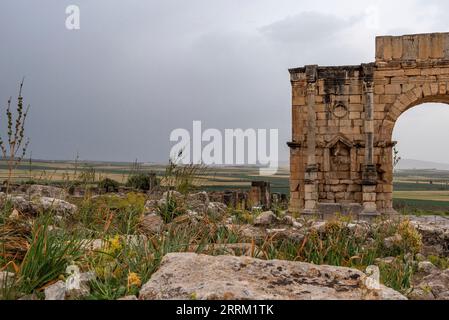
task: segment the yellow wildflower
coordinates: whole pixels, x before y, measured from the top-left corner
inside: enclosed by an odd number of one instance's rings
[[[109,240],[109,251],[113,253],[118,251],[122,248],[120,236],[118,235],[116,235],[113,239]]]
[[[129,273],[128,276],[128,287],[134,286],[139,287],[141,286],[141,280],[138,274],[136,273]]]

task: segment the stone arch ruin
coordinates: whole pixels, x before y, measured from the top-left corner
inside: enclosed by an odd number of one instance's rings
[[[397,143],[391,140],[395,123],[401,114],[414,106],[428,102],[438,102],[449,103],[449,32],[400,36],[382,36],[376,38],[376,62],[354,66],[323,67],[312,65],[290,70],[292,89],[292,142],[287,143],[291,149],[290,162],[290,186],[291,190],[290,211],[305,214],[326,216],[338,213],[370,218],[381,215],[395,214],[393,207],[393,147]]]

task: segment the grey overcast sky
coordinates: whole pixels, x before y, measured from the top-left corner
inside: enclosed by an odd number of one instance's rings
[[[311,1],[289,0],[121,0],[0,0],[0,103],[5,104],[9,96],[16,94],[18,81],[26,75],[25,100],[32,104],[27,133],[31,138],[30,150],[34,158],[51,159],[74,159],[77,150],[82,159],[94,160],[160,162],[167,162],[170,148],[169,135],[174,128],[191,129],[193,120],[202,120],[204,128],[279,128],[280,159],[288,160],[288,148],[284,145],[290,138],[291,129],[289,68],[310,64],[330,65],[355,64],[374,61],[375,35],[419,33],[449,31],[449,1],[425,0],[396,1],[386,0]],[[447,106],[423,105],[402,116],[396,128],[396,137],[401,140],[400,149],[402,157],[449,163],[449,149],[446,141],[449,136],[449,110]],[[65,29],[66,7],[71,4],[78,5],[81,11],[81,28],[78,32]]]

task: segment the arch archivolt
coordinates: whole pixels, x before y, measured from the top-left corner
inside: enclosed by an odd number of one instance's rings
[[[398,95],[395,99],[393,103],[384,107],[384,118],[376,124],[379,133],[378,139],[383,141],[391,139],[395,123],[402,114],[413,107],[425,103],[445,103],[449,104],[449,82],[445,80],[440,81],[429,79],[421,83],[416,83],[407,91]],[[402,86],[409,86],[408,83]]]

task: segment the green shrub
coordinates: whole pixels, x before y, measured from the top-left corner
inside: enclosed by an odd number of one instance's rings
[[[98,185],[100,189],[106,189],[107,192],[117,192],[120,186],[119,182],[116,181],[109,178],[105,178],[100,181]]]
[[[137,173],[129,176],[126,186],[129,187],[139,190],[144,191],[149,191],[155,187],[159,184],[155,174],[153,173]]]
[[[449,268],[449,258],[444,257],[440,257],[432,255],[428,257],[428,260],[437,267],[442,270],[445,270]]]

